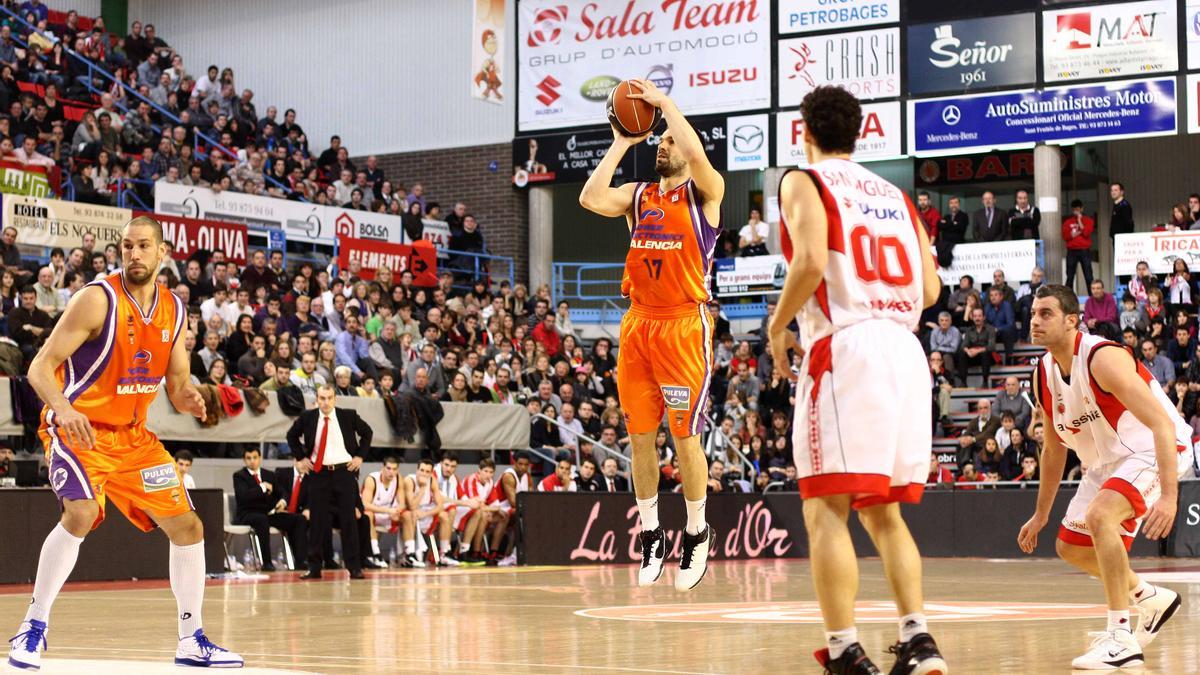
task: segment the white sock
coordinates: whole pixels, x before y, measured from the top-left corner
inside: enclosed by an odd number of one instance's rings
[[[694,535],[698,534],[705,529],[705,509],[706,499],[694,501],[684,499],[685,503],[687,516],[686,533]]]
[[[52,605],[75,565],[83,538],[76,537],[69,532],[59,523],[44,540],[39,559],[32,601],[27,611],[25,621],[35,620],[46,622]]]
[[[1134,602],[1140,602],[1155,595],[1155,587],[1144,580],[1139,579],[1139,583],[1130,593],[1130,599]]]
[[[467,553],[470,549],[470,544],[467,542],[461,542],[459,550],[460,553]]]
[[[855,626],[841,631],[826,631],[825,635],[831,659],[836,659],[840,657],[849,646],[858,641],[858,634]]]
[[[371,547],[373,555],[377,557],[380,555],[380,546],[378,540],[371,540]]]
[[[636,499],[637,506],[642,524],[642,529],[646,531],[651,531],[659,528],[658,507],[658,498],[656,494],[654,497],[647,499]]]
[[[410,539],[405,541],[405,552],[408,554],[415,554],[415,540]]]
[[[180,639],[191,636],[202,627],[201,611],[205,587],[205,578],[206,568],[203,541],[192,545],[178,546],[172,543],[170,547],[169,568],[171,589],[176,598],[179,615],[179,633]]]
[[[451,545],[449,540],[439,540],[439,554],[444,557],[448,553],[450,549]]]
[[[1109,610],[1107,613],[1107,631],[1119,630],[1133,631],[1130,623],[1130,613],[1128,610],[1120,611],[1115,611]]]
[[[926,618],[923,613],[914,613],[900,617],[899,624],[899,642],[904,643],[908,642],[916,635],[922,633],[928,633],[928,628]]]

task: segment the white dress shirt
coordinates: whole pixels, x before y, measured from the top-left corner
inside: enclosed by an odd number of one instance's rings
[[[313,458],[315,462],[316,454],[319,449],[323,426],[328,422],[329,427],[323,460],[323,465],[333,465],[347,463],[352,459],[346,448],[345,443],[336,414],[327,415],[318,411],[318,420]]]

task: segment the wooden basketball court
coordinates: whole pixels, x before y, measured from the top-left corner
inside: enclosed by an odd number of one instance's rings
[[[205,626],[213,641],[243,654],[249,672],[368,673],[819,673],[810,652],[821,645],[822,635],[806,561],[778,561],[715,562],[702,586],[687,596],[673,591],[670,569],[653,589],[636,588],[634,566],[383,571],[352,583],[344,572],[330,573],[320,582],[298,582],[295,573],[274,573],[268,581],[213,581],[207,586]],[[1100,584],[1054,560],[935,559],[926,561],[927,610],[935,635],[955,673],[1063,673],[1088,644],[1087,632],[1105,627]],[[175,604],[165,581],[69,585],[54,606],[43,673],[180,673],[173,665]],[[1144,673],[1190,673],[1200,671],[1200,562],[1193,560],[1141,559],[1134,568],[1181,593],[1185,605],[1148,650]],[[878,559],[862,564],[860,636],[885,673],[893,660],[882,652],[896,638],[895,611],[885,602],[886,584]],[[0,588],[0,617],[14,630],[25,610],[29,587]]]

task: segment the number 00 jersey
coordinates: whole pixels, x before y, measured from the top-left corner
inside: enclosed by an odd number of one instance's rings
[[[630,298],[632,304],[645,307],[672,308],[703,303],[709,300],[709,276],[719,228],[711,225],[706,220],[693,181],[689,179],[672,190],[660,192],[660,183],[638,183],[634,192],[631,237],[622,283],[622,295]]]
[[[1093,356],[1102,348],[1126,349],[1123,345],[1092,335],[1077,333],[1071,369],[1065,378],[1049,351],[1039,359],[1035,374],[1034,387],[1036,398],[1064,445],[1076,452],[1085,467],[1103,466],[1138,453],[1155,454],[1153,431],[1140,421],[1112,394],[1102,389],[1092,377],[1091,366]],[[1191,448],[1192,431],[1145,366],[1136,361],[1131,364],[1154,396],[1167,412],[1175,426],[1178,450],[1183,452]]]
[[[119,427],[144,424],[148,407],[154,399],[167,372],[172,348],[183,327],[186,316],[182,301],[164,286],[156,284],[152,302],[144,311],[126,289],[123,272],[119,271],[93,281],[88,285],[101,287],[107,297],[107,314],[100,334],[79,347],[55,372],[66,399],[93,423]],[[55,425],[53,412],[45,408],[42,416],[47,425]]]
[[[889,319],[915,331],[923,305],[922,254],[916,230],[920,221],[906,195],[898,188],[855,162],[829,158],[804,170],[816,181],[828,221],[828,260],[820,285],[798,316],[801,344],[807,349],[820,339],[852,325],[874,319]],[[784,255],[791,262],[793,247],[781,212],[781,239]]]

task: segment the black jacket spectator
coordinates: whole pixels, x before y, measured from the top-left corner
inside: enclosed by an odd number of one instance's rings
[[[975,212],[972,220],[975,241],[982,242],[1003,241],[1009,238],[1007,214],[993,205],[989,216],[989,209],[981,208]]]
[[[1134,229],[1134,225],[1132,208],[1130,204],[1126,199],[1122,199],[1114,203],[1110,224],[1110,231],[1112,235],[1133,233]]]

